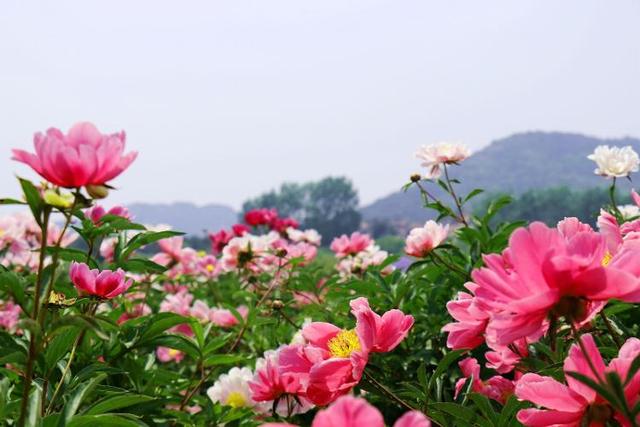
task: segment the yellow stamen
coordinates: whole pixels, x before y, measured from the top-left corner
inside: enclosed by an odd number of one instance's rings
[[[234,408],[239,408],[245,406],[247,402],[243,394],[239,392],[235,391],[230,393],[229,394],[227,398],[226,405],[230,406]]]
[[[604,256],[601,262],[601,264],[603,267],[607,267],[611,261],[613,257],[612,257],[611,253],[607,251]]]
[[[168,353],[170,357],[174,358],[175,357],[180,353],[179,350],[173,349],[169,349]]]
[[[214,270],[214,265],[210,264],[207,264],[206,266],[206,270],[209,272],[213,272]]]
[[[343,330],[334,337],[329,340],[327,344],[329,350],[332,356],[338,358],[348,358],[352,353],[361,350],[361,345],[357,333],[353,330]]]

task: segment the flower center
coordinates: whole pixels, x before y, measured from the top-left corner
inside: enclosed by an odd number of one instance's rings
[[[229,394],[227,398],[226,405],[230,406],[234,408],[238,408],[242,407],[246,405],[246,400],[244,396],[241,392],[235,391],[234,391],[230,393]]]
[[[214,265],[211,264],[207,264],[206,266],[206,270],[209,272],[213,272],[214,268]]]
[[[600,403],[601,404],[593,404],[589,406],[586,416],[587,421],[589,424],[596,423],[604,425],[607,421],[611,420],[613,415],[613,411],[609,405]]]
[[[587,309],[587,301],[579,297],[569,296],[563,296],[560,300],[553,308],[551,312],[551,315],[559,317],[563,317],[568,320],[575,322],[578,322],[584,320],[588,314]]]
[[[329,340],[327,344],[329,350],[332,356],[338,358],[348,358],[352,353],[361,350],[361,345],[357,333],[353,330],[343,330],[334,337]]]
[[[607,251],[604,256],[602,260],[601,259],[601,264],[603,267],[607,267],[611,261],[613,257],[609,251]]]

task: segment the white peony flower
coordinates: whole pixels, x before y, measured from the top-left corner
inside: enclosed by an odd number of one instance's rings
[[[308,229],[304,231],[289,227],[286,231],[288,237],[291,241],[296,242],[306,242],[315,246],[319,246],[321,242],[321,235],[314,229]]]
[[[470,150],[464,145],[453,143],[442,142],[422,147],[416,153],[416,157],[422,160],[421,165],[428,168],[425,178],[430,179],[436,179],[440,177],[442,173],[441,168],[443,164],[455,164],[463,161],[471,155]]]
[[[449,232],[449,224],[443,226],[432,220],[428,220],[423,227],[413,228],[406,239],[405,251],[408,255],[420,258],[425,256],[432,250],[437,247],[446,239]]]
[[[239,368],[235,367],[230,369],[228,373],[220,375],[213,385],[207,390],[207,394],[213,403],[218,403],[235,408],[246,407],[253,407],[257,404],[252,400],[249,386],[249,382],[253,379],[253,372],[248,367]]]
[[[622,206],[618,206],[618,209],[622,215],[622,217],[626,220],[640,216],[640,207],[639,207],[635,205],[620,205]]]
[[[594,170],[595,174],[611,178],[627,177],[632,172],[638,172],[640,165],[640,159],[638,155],[631,146],[622,147],[610,147],[606,145],[597,146],[594,152],[587,157],[595,162],[598,167]]]

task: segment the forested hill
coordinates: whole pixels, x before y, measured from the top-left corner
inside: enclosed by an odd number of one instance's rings
[[[460,166],[451,168],[452,175],[462,181],[459,186],[461,195],[475,188],[482,188],[490,192],[504,192],[519,194],[531,189],[566,186],[576,189],[599,187],[606,188],[608,182],[594,174],[595,163],[585,157],[599,145],[633,146],[636,151],[640,152],[640,140],[632,138],[602,139],[576,134],[553,132],[528,132],[513,135],[493,142],[485,148],[475,153]],[[426,220],[429,214],[421,206],[419,194],[415,190],[404,193],[400,191],[382,198],[363,208],[362,212],[364,220],[382,219],[399,221],[418,222]],[[625,182],[622,187],[631,187]]]

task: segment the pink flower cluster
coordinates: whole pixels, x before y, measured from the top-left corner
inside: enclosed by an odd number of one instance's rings
[[[346,280],[354,276],[358,276],[365,272],[369,267],[381,265],[388,258],[388,253],[380,249],[369,235],[357,232],[353,232],[350,236],[345,235],[335,238],[332,242],[330,247],[338,260],[336,267],[341,277]],[[393,266],[390,265],[383,269],[382,273],[387,274],[393,271]]]
[[[588,322],[612,299],[633,302],[640,302],[640,246],[635,239],[615,239],[616,233],[594,231],[589,225],[581,223],[575,218],[567,218],[559,223],[557,228],[550,228],[541,223],[532,223],[529,227],[517,229],[511,236],[508,247],[500,254],[491,254],[484,257],[485,266],[472,272],[473,281],[465,285],[468,291],[459,293],[457,300],[449,303],[447,307],[455,322],[445,326],[444,331],[449,332],[448,345],[453,349],[474,348],[485,342],[493,351],[487,357],[493,366],[499,366],[504,373],[510,370],[524,354],[516,354],[513,350],[520,347],[526,352],[527,345],[536,341],[545,334],[555,319],[563,318],[579,327]]]
[[[30,214],[26,212],[20,212],[0,217],[0,253],[3,253],[0,263],[6,267],[10,266],[19,269],[35,270],[38,266],[39,258],[38,252],[42,244],[41,239],[41,231],[38,225]],[[63,230],[54,223],[50,223],[47,232],[47,245],[53,245],[60,239],[60,235]],[[60,242],[61,247],[66,247],[76,240],[77,234],[66,232]]]
[[[391,310],[380,316],[371,309],[366,298],[358,298],[351,301],[351,313],[356,317],[356,325],[354,329],[343,329],[330,323],[314,322],[304,327],[302,331],[304,342],[283,346],[277,353],[257,374],[251,385],[254,400],[276,400],[286,396],[295,396],[301,401],[309,401],[317,405],[325,405],[334,401],[339,397],[349,392],[360,380],[371,354],[392,351],[406,337],[414,322],[413,317],[398,310]]]
[[[627,379],[633,360],[640,355],[640,340],[631,337],[620,349],[618,355],[606,366],[592,336],[588,334],[581,337],[586,352],[582,351],[578,343],[573,344],[564,363],[565,378],[567,385],[560,383],[556,379],[532,373],[525,374],[517,383],[515,393],[519,399],[530,401],[543,409],[534,408],[520,410],[517,419],[526,426],[536,427],[555,426],[589,426],[594,427],[607,425],[614,420],[622,426],[631,426],[630,420],[614,410],[603,396],[599,395],[595,390],[569,375],[572,372],[580,374],[595,382],[602,381],[607,373],[616,373],[623,383],[624,396],[630,409],[638,403],[640,390],[640,373],[636,371]]]
[[[10,300],[4,301],[0,299],[0,328],[4,329],[10,333],[14,333],[17,329],[17,325],[19,321],[20,313],[22,312],[21,307]]]
[[[317,254],[317,247],[304,241],[292,242],[284,238],[279,233],[271,232],[263,235],[246,234],[240,237],[235,237],[224,247],[220,261],[222,270],[227,272],[236,271],[242,271],[254,273],[268,273],[273,274],[284,269],[288,269],[292,266],[290,260],[299,259],[303,265],[313,260]]]
[[[314,418],[311,427],[384,427],[385,425],[383,417],[381,413],[364,399],[350,396],[343,396],[338,399],[331,405],[327,408],[318,412]],[[395,422],[394,427],[430,427],[432,422],[422,413],[418,411],[409,411],[403,415]],[[265,423],[260,427],[297,427],[295,425],[284,423]]]
[[[289,228],[298,228],[299,224],[295,219],[288,217],[284,218],[280,217],[276,209],[259,208],[261,209],[253,209],[245,213],[244,218],[245,223],[253,227],[266,227],[271,230],[279,233],[283,233]]]
[[[230,310],[222,308],[213,307],[209,307],[205,301],[199,300],[195,300],[193,295],[184,288],[179,290],[174,294],[167,294],[160,305],[160,312],[169,312],[178,314],[187,317],[192,317],[197,319],[203,323],[212,323],[222,328],[229,328],[239,324],[238,320]],[[179,362],[184,358],[184,354],[177,350],[164,347],[159,347],[157,351],[158,358],[162,362],[167,362],[173,360]],[[193,336],[193,332],[190,324],[184,323],[174,327],[169,331],[189,336]],[[240,306],[235,310],[245,319],[248,314],[248,310],[246,306]]]

